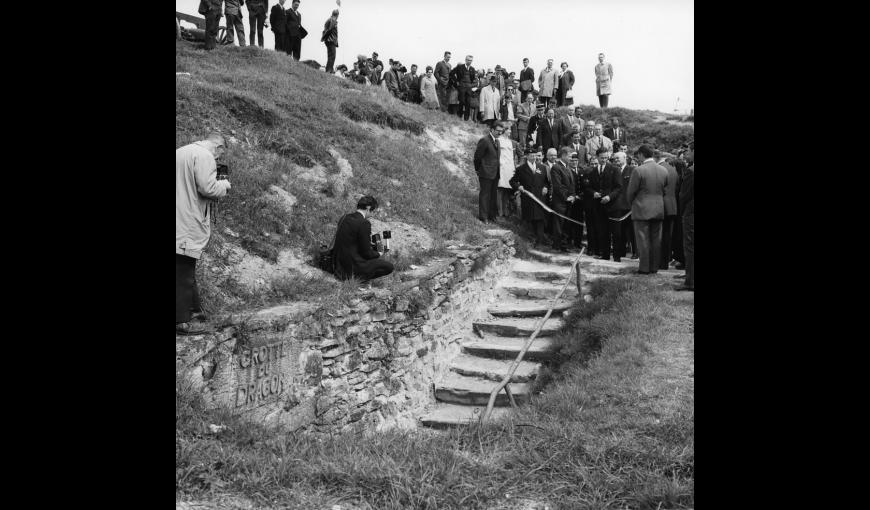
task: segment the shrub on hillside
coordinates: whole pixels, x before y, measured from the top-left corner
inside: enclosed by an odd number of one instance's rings
[[[424,124],[408,117],[397,112],[387,110],[379,104],[359,97],[355,97],[344,101],[341,105],[341,112],[353,120],[370,122],[382,126],[386,126],[396,130],[405,130],[418,135],[423,134],[425,128]]]

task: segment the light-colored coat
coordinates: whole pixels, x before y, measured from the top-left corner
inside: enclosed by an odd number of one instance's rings
[[[587,153],[594,158],[599,147],[605,147],[609,152],[613,153],[613,145],[611,140],[605,136],[601,135],[599,140],[599,135],[593,135],[592,138],[588,139],[586,145]]]
[[[596,76],[596,95],[612,94],[611,84],[612,82],[613,72],[612,65],[606,62],[597,64],[594,69],[594,72]]]
[[[665,214],[664,203],[665,189],[668,185],[668,171],[656,163],[652,159],[648,159],[641,165],[633,169],[629,182],[627,198],[631,204],[632,221],[641,221],[657,219],[664,219]]]
[[[536,107],[534,102],[530,103],[520,103],[517,107],[517,119],[518,117],[517,127],[519,130],[523,130],[527,129],[529,122],[530,118],[534,115],[536,111]]]
[[[512,188],[509,182],[514,176],[516,168],[514,160],[514,149],[512,140],[508,137],[503,135],[498,139],[500,148],[499,161],[499,177],[498,188]]]
[[[480,106],[479,108],[483,115],[483,120],[495,119],[499,119],[500,101],[500,94],[497,88],[495,89],[489,85],[482,89],[481,88],[480,101]]]
[[[196,142],[176,149],[176,254],[199,259],[210,237],[211,227],[211,217],[209,205],[212,201],[225,196],[229,187],[229,181],[218,181],[216,160],[204,142]]]
[[[558,87],[558,75],[556,69],[554,68],[549,71],[545,68],[541,70],[539,77],[539,96],[548,97],[553,97],[555,91]]]

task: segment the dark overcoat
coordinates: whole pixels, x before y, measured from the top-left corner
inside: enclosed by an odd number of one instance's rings
[[[517,168],[513,178],[509,181],[512,188],[516,190],[520,186],[534,195],[542,202],[546,203],[546,199],[543,193],[543,187],[549,188],[549,183],[545,168],[541,165],[535,165],[534,171],[527,162],[521,165]],[[521,194],[521,200],[522,220],[529,221],[545,220],[547,214],[544,209],[525,194]]]

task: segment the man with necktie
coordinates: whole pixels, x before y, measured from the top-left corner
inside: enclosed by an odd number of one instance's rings
[[[569,158],[570,148],[566,146],[559,150],[559,160],[552,166],[550,174],[552,189],[552,199],[551,208],[560,215],[567,216],[569,206],[574,203],[577,198],[575,192],[575,185],[572,173],[569,168]],[[569,250],[564,246],[563,231],[563,219],[559,216],[553,216],[552,224],[553,250],[565,252]]]
[[[494,221],[497,207],[497,192],[499,177],[500,149],[498,138],[506,130],[500,122],[495,122],[490,128],[489,133],[479,140],[473,159],[475,170],[479,180],[480,189],[479,194],[479,220],[483,222]]]
[[[633,169],[628,188],[628,198],[631,203],[632,220],[634,225],[636,241],[639,253],[639,263],[638,274],[646,274],[657,273],[661,247],[662,223],[665,215],[664,202],[665,189],[668,184],[668,171],[655,162],[653,149],[646,145],[641,145],[636,152],[636,156],[643,161],[641,165]]]
[[[622,144],[628,144],[628,136],[624,128],[620,126],[619,120],[616,116],[611,119],[611,126],[604,130],[603,134],[611,140],[614,147],[618,147]]]

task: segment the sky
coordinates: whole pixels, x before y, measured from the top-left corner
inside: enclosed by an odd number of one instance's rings
[[[565,60],[575,75],[574,103],[597,105],[594,70],[599,52],[604,53],[614,72],[609,106],[687,113],[694,107],[694,0],[541,0],[527,1],[505,0],[449,0],[427,1],[405,0],[341,0],[336,66],[344,62],[350,69],[358,54],[369,56],[376,50],[384,64],[391,58],[400,60],[406,67],[417,64],[420,72],[442,59],[444,51],[452,51],[451,66],[463,63],[466,55],[473,55],[472,67],[494,68],[497,64],[519,73],[526,56],[537,76],[550,57],[556,69]],[[326,49],[320,38],[325,20],[337,6],[335,0],[301,0],[302,24],[310,34],[302,41],[301,60],[313,59],[325,66]],[[197,15],[199,0],[176,0],[176,11]],[[265,48],[274,49],[274,37],[270,29],[265,28]],[[247,6],[242,8],[246,37],[249,42]],[[269,8],[276,4],[278,0],[269,0]]]

